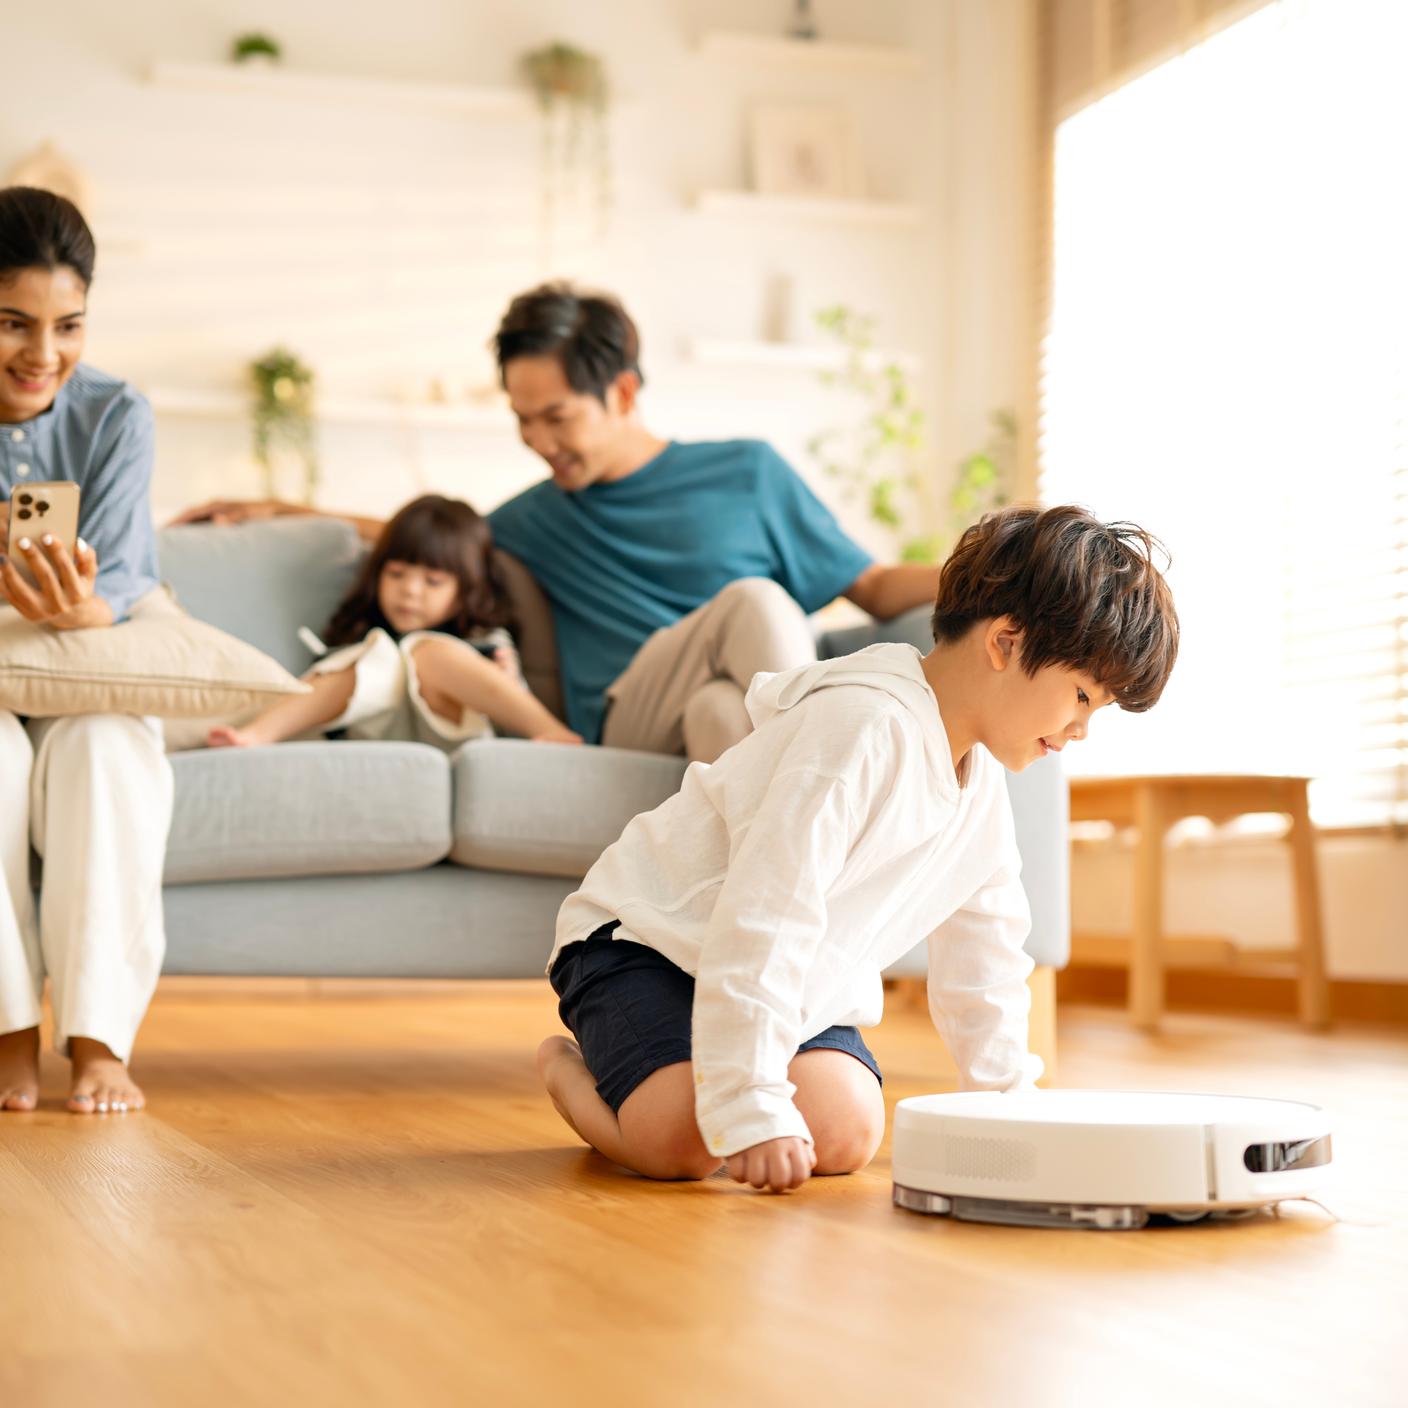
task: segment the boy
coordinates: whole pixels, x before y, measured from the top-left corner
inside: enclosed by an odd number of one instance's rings
[[[776,1191],[797,1188],[811,1175],[852,1172],[871,1160],[885,1128],[878,1067],[855,1028],[880,1020],[882,970],[928,935],[930,1011],[968,1089],[1015,1089],[1036,1081],[1041,1061],[1027,1052],[1030,959],[1021,949],[1030,924],[1003,775],[1085,736],[1092,712],[1112,702],[1139,712],[1157,702],[1177,655],[1178,621],[1148,533],[1067,507],[994,512],[966,532],[941,571],[930,654],[893,644],[753,680],[746,702],[756,730],[711,765],[691,765],[678,795],[629,824],[561,908],[549,973],[573,1041],[554,1036],[539,1047],[539,1069],[556,1108],[581,1137],[612,1160],[653,1178],[704,1178],[725,1162],[733,1179]]]

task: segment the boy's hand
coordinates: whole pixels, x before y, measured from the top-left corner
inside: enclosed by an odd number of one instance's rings
[[[755,1188],[781,1192],[797,1188],[807,1181],[816,1163],[815,1149],[810,1141],[797,1137],[784,1137],[763,1142],[730,1156],[726,1163],[727,1173],[737,1182],[749,1184]]]

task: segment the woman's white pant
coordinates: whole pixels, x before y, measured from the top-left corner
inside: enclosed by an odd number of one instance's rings
[[[39,1026],[44,977],[50,978],[56,1050],[66,1055],[72,1036],[99,1040],[126,1062],[154,989],[165,950],[161,882],[172,807],[173,782],[159,721],[123,715],[89,715],[21,723],[13,714],[0,710],[0,1034]],[[37,915],[30,880],[30,843],[45,861]]]

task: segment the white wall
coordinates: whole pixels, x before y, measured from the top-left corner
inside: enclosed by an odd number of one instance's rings
[[[933,417],[935,476],[984,439],[987,411],[1019,399],[1022,319],[1014,313],[1013,230],[1021,215],[1024,127],[1011,113],[1023,94],[1029,0],[837,0],[817,6],[827,36],[911,46],[925,64],[918,78],[829,77],[728,66],[695,53],[697,35],[713,28],[782,31],[787,0],[603,0],[590,6],[549,0],[507,6],[484,0],[408,0],[382,9],[266,0],[70,0],[65,6],[11,8],[5,22],[6,115],[0,122],[0,170],[49,137],[92,179],[100,265],[91,300],[89,360],[150,389],[237,389],[247,362],[282,341],[314,365],[330,398],[417,395],[436,376],[461,386],[493,380],[486,342],[509,296],[550,273],[603,284],[621,294],[643,328],[648,420],[661,432],[685,438],[763,434],[810,474],[802,448],[809,434],[847,411],[810,373],[697,367],[680,357],[688,337],[758,338],[771,279],[786,270],[805,308],[841,300],[879,316],[883,341],[923,358],[922,392]],[[569,239],[550,269],[540,261],[538,120],[440,115],[410,107],[179,92],[144,81],[152,62],[219,62],[233,34],[265,29],[283,42],[288,68],[409,80],[513,84],[519,53],[560,36],[604,54],[620,99],[611,125],[617,198],[605,242]],[[920,204],[925,218],[917,230],[754,224],[692,213],[687,203],[696,188],[744,186],[748,105],[767,99],[843,102],[854,114],[873,195]],[[322,504],[379,513],[430,487],[488,506],[538,477],[538,463],[518,444],[506,413],[497,427],[450,430],[324,426]],[[210,495],[257,492],[246,427],[235,421],[161,414],[156,495],[160,513]],[[888,547],[852,508],[838,504],[851,530],[880,552]]]

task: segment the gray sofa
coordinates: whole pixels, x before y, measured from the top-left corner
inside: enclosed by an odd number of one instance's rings
[[[498,978],[540,977],[551,945],[557,909],[595,858],[635,813],[655,807],[679,787],[684,760],[596,747],[568,748],[494,738],[465,744],[452,758],[424,744],[320,741],[249,750],[175,751],[175,809],[165,871],[166,972],[174,974]],[[332,519],[286,518],[234,527],[191,526],[164,530],[158,541],[163,574],[188,612],[254,644],[298,674],[313,659],[297,628],[321,629],[350,581],[363,549],[350,525]],[[1010,779],[1035,925],[1027,948],[1040,964],[1063,967],[1068,953],[1066,790],[1054,758]],[[561,707],[547,603],[520,564],[503,562],[522,625],[519,642],[529,683],[551,708]],[[822,655],[845,653],[882,638],[928,643],[922,611],[894,621],[819,637]],[[894,971],[922,973],[922,949]]]

